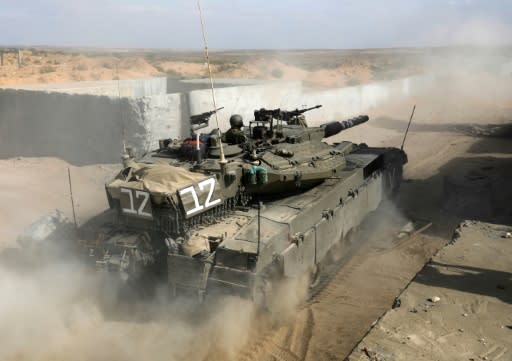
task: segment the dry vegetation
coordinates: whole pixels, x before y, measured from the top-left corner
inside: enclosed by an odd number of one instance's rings
[[[390,79],[417,73],[422,71],[421,56],[423,51],[402,52],[394,50],[311,50],[269,51],[264,50],[240,51],[220,51],[211,53],[212,69],[216,77],[237,78],[295,80],[301,80],[313,87],[333,87],[359,84],[377,80]],[[158,76],[167,76],[179,79],[205,77],[207,72],[202,51],[85,51],[77,49],[67,49],[63,50],[30,48],[22,50],[22,62],[19,68],[15,52],[6,52],[4,56],[4,66],[0,66],[0,85],[11,85],[66,82],[90,80],[105,80],[135,78]]]
[[[314,88],[349,86],[384,80],[390,80],[426,72],[432,64],[441,59],[454,58],[465,67],[465,58],[473,58],[476,54],[480,56],[511,59],[512,47],[492,48],[458,48],[431,48],[340,50],[251,50],[211,51],[210,56],[214,76],[220,78],[234,78],[288,80],[302,80],[306,86]],[[0,67],[0,86],[43,83],[52,83],[94,80],[130,79],[157,76],[166,76],[177,79],[198,78],[208,76],[202,51],[150,50],[99,50],[64,48],[28,48],[22,50],[21,67],[18,67],[16,53],[7,51],[4,55],[4,65]]]

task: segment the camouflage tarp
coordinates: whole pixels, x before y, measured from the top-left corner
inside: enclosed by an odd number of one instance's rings
[[[175,194],[177,190],[206,178],[204,174],[191,172],[183,168],[169,165],[164,163],[158,164],[145,164],[132,161],[128,162],[129,173],[125,180],[121,175],[107,185],[108,190],[112,197],[119,198],[121,187],[135,189],[145,190],[154,195],[164,195],[171,196]]]

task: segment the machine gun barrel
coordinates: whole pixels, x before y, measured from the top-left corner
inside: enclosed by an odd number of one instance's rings
[[[194,115],[190,117],[191,124],[198,124],[202,123],[207,122],[210,117],[218,111],[224,108],[225,107],[221,107],[214,110],[206,112],[196,115]]]
[[[254,111],[255,121],[270,121],[270,119],[277,119],[285,121],[289,121],[294,117],[298,116],[308,111],[322,107],[322,105],[317,105],[309,108],[290,110],[292,111],[281,110],[280,108],[274,109],[267,109],[263,108]]]
[[[322,105],[318,105],[308,108],[301,109],[297,109],[290,111],[282,111],[281,114],[282,119],[286,121],[292,118],[293,117],[298,116],[308,111],[322,107]]]
[[[324,129],[325,134],[325,138],[335,135],[342,131],[355,126],[359,125],[368,121],[369,117],[366,115],[360,115],[360,116],[346,120],[342,121],[333,121],[319,126]]]
[[[224,108],[225,107],[221,107],[214,110],[195,115],[194,115],[190,117],[191,127],[193,131],[203,128],[207,126],[209,122],[209,118],[218,111]]]

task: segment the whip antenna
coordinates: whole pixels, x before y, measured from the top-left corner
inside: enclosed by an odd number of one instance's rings
[[[209,55],[207,41],[205,28],[200,4],[200,0],[197,0],[197,5],[199,13],[202,33],[203,40],[204,44],[205,54],[205,59],[207,64],[210,82],[211,88],[213,107],[213,109],[217,109],[215,97],[214,87],[213,80],[210,63],[209,59]],[[223,148],[222,140],[219,138],[220,152],[220,163],[227,163],[224,155]],[[217,128],[220,132],[219,122],[218,119],[217,112],[215,112],[215,119]]]
[[[74,199],[72,187],[71,176],[70,168],[69,167],[67,168],[68,176],[69,190],[71,203],[72,209],[73,219],[74,221],[75,229],[78,229],[78,224],[75,209]]]
[[[127,154],[126,144],[125,137],[125,125],[122,108],[121,99],[120,81],[118,64],[116,63],[115,65],[116,69],[117,91],[119,108],[119,112],[121,120],[121,134],[123,150],[123,155]]]
[[[416,106],[417,105],[414,105],[408,124],[403,140],[402,144],[400,149],[403,150],[405,142],[409,129],[410,125],[411,125],[412,119],[413,118]]]

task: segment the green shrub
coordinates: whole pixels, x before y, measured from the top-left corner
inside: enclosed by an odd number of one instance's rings
[[[83,71],[88,70],[88,69],[87,65],[80,63],[76,65],[73,68],[73,70],[78,71]]]
[[[40,68],[40,73],[42,74],[54,72],[56,71],[56,67],[49,65],[45,65]]]
[[[166,73],[164,68],[161,68],[163,67],[157,64],[156,64],[154,65],[153,65],[156,70],[160,73]]]
[[[275,68],[271,71],[271,75],[276,78],[281,78],[284,74],[283,70],[279,68]]]

